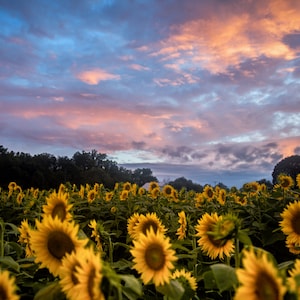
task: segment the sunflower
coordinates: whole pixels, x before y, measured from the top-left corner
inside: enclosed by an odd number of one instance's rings
[[[158,182],[152,181],[151,183],[150,181],[148,188],[148,190],[151,194],[151,190],[152,191],[157,188],[160,190],[160,188]]]
[[[226,200],[226,190],[224,189],[220,189],[218,193],[217,200],[221,205],[224,205]]]
[[[299,279],[298,279],[300,275],[300,259],[296,259],[294,263],[294,265],[292,269],[288,271],[289,275],[288,279],[287,277],[287,282],[290,290],[297,295],[297,299],[299,299],[300,297],[300,288]]]
[[[18,204],[19,205],[21,205],[22,202],[25,196],[26,195],[22,192],[19,192],[17,196],[16,201]]]
[[[77,296],[78,290],[73,288],[79,283],[77,272],[77,268],[80,267],[82,262],[85,262],[86,257],[87,249],[83,248],[81,248],[76,251],[77,252],[73,251],[72,253],[67,253],[62,260],[61,266],[60,266],[59,270],[59,274],[60,280],[59,282],[63,292],[65,293],[68,299],[73,299]]]
[[[167,184],[168,185],[164,185],[162,190],[162,194],[167,197],[173,197],[174,195],[174,189],[171,185]]]
[[[125,189],[121,191],[120,198],[121,201],[125,201],[127,199],[129,195],[129,191],[126,189]]]
[[[105,201],[109,202],[110,201],[111,201],[114,195],[114,192],[112,191],[108,192],[106,192],[105,195]]]
[[[131,189],[131,183],[129,182],[125,182],[122,187],[122,189],[128,191],[128,193]]]
[[[68,221],[72,219],[72,214],[70,213],[70,209],[71,209],[73,205],[69,204],[68,201],[69,196],[68,193],[61,193],[63,192],[56,193],[56,191],[54,191],[47,197],[46,198],[47,204],[43,205],[43,209],[44,215],[48,215],[53,217],[52,218],[58,217],[61,221]]]
[[[158,187],[153,189],[152,189],[150,193],[151,198],[153,199],[157,199],[160,194],[160,188]]]
[[[187,223],[186,216],[184,211],[182,211],[178,213],[179,218],[178,220],[178,224],[179,222],[180,226],[177,230],[176,236],[177,234],[178,236],[178,240],[182,240],[186,237]]]
[[[139,221],[139,217],[140,217],[139,213],[135,213],[128,219],[127,224],[127,231],[131,238],[134,238],[135,232],[135,228],[137,224]]]
[[[88,191],[87,197],[88,203],[90,203],[94,202],[94,199],[95,201],[97,195],[97,191],[93,189],[92,189]]]
[[[74,288],[74,298],[71,300],[79,300],[83,299],[88,300],[104,300],[105,298],[103,292],[102,294],[101,285],[103,276],[102,271],[102,261],[99,253],[95,253],[92,248],[88,248],[84,256],[84,259],[80,261],[80,265],[76,269],[76,275],[78,282]]]
[[[163,235],[166,231],[165,226],[163,225],[161,221],[158,217],[155,212],[151,213],[147,213],[146,215],[140,214],[135,226],[133,226],[132,231],[132,238],[137,240],[142,233],[144,236],[151,227],[155,233],[160,231]]]
[[[91,220],[89,224],[88,225],[92,230],[92,232],[91,237],[95,239],[97,249],[102,252],[103,250],[100,238],[100,234],[96,220]]]
[[[296,181],[298,189],[300,189],[300,172],[298,175],[297,173],[296,180]]]
[[[19,239],[18,241],[19,243],[23,243],[26,245],[25,248],[25,253],[26,257],[28,257],[33,256],[33,252],[30,245],[30,233],[32,229],[29,224],[27,219],[24,219],[21,223],[20,227],[18,229],[20,233]]]
[[[277,181],[280,187],[281,187],[285,190],[288,190],[294,186],[294,181],[292,177],[288,175],[284,174],[280,174],[277,178]]]
[[[283,283],[283,279],[279,275],[279,271],[274,265],[268,258],[267,252],[263,251],[260,251],[256,254],[252,248],[249,250],[244,251],[244,256],[242,260],[244,268],[236,271],[238,279],[241,285],[237,288],[235,296],[236,300],[242,299],[253,300],[283,300],[286,289]]]
[[[37,229],[31,231],[30,242],[32,248],[35,254],[36,258],[36,262],[40,262],[42,267],[48,268],[51,273],[56,276],[58,275],[58,270],[61,265],[63,257],[67,254],[77,250],[82,247],[84,247],[88,240],[79,240],[77,236],[78,234],[79,226],[72,222],[61,222],[56,216],[54,219],[48,215],[43,218],[42,222],[36,221],[36,225]]]
[[[15,283],[15,279],[12,275],[11,277],[9,271],[5,270],[4,271],[0,271],[0,299],[9,300],[17,300],[21,298],[16,294],[17,288],[17,287]]]
[[[300,201],[295,201],[297,202],[290,203],[284,210],[281,214],[282,220],[279,224],[280,224],[282,232],[286,235],[288,235],[288,240],[292,243],[300,244]]]
[[[214,236],[212,232],[215,226],[222,218],[215,213],[211,214],[205,213],[202,218],[198,220],[198,224],[195,226],[196,232],[197,230],[196,236],[199,237],[198,244],[205,253],[212,259],[219,257],[221,260],[224,256],[230,256],[234,249],[234,244],[232,239],[219,239]]]
[[[175,270],[171,277],[173,279],[177,280],[181,283],[184,288],[184,293],[181,298],[182,299],[192,299],[192,298],[195,294],[196,288],[197,290],[197,285],[195,277],[192,276],[191,272],[184,270],[186,269],[182,269],[180,270]]]
[[[286,246],[288,249],[290,253],[298,255],[299,253],[300,255],[300,243],[291,241],[289,237],[289,235],[286,239]]]
[[[204,188],[203,193],[204,197],[208,200],[209,200],[209,201],[213,199],[214,195],[215,195],[214,192],[213,188],[209,185],[206,185]]]
[[[170,270],[174,268],[173,262],[177,260],[174,250],[170,249],[171,247],[170,239],[165,237],[164,234],[158,231],[157,230],[156,234],[152,227],[147,231],[146,235],[140,235],[139,239],[133,241],[134,247],[130,251],[134,258],[133,259],[134,264],[133,268],[137,270],[137,272],[141,274],[141,278],[144,284],[148,284],[152,281],[155,285],[155,286],[164,285],[165,283],[169,283],[171,274]]]
[[[138,190],[138,195],[140,195],[141,196],[146,194],[146,189],[142,187],[141,186]]]

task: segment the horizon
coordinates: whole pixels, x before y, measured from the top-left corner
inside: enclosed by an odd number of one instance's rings
[[[242,0],[180,1],[139,1],[52,1],[38,0],[32,4],[22,1],[0,1],[0,22],[2,30],[0,37],[0,139],[2,144],[16,152],[23,152],[33,154],[50,153],[56,156],[68,156],[78,151],[90,151],[94,149],[106,154],[120,165],[151,164],[160,178],[172,178],[181,172],[196,180],[218,181],[230,186],[236,181],[251,182],[253,178],[270,180],[274,166],[283,158],[300,153],[300,1],[273,0],[253,1]]]

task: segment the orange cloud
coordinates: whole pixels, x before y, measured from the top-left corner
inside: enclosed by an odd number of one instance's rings
[[[163,61],[170,60],[175,61],[179,67],[183,67],[188,63],[195,65],[199,65],[203,68],[210,70],[213,73],[225,72],[228,67],[233,65],[237,66],[247,58],[254,59],[262,55],[272,58],[281,58],[287,60],[292,59],[296,57],[296,50],[292,49],[283,42],[283,37],[288,34],[299,32],[300,28],[300,1],[272,0],[267,5],[265,1],[254,3],[251,12],[245,9],[240,14],[233,10],[228,12],[228,6],[220,6],[220,13],[218,17],[211,16],[206,19],[192,20],[178,26],[172,26],[173,34],[168,38],[159,43],[159,50],[152,52],[151,56],[160,56]]]
[[[121,76],[110,73],[109,73],[104,70],[98,68],[96,69],[90,70],[81,72],[75,76],[81,81],[90,85],[97,85],[100,81],[113,80],[119,80]]]

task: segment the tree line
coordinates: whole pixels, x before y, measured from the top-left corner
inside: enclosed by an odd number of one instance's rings
[[[10,182],[14,181],[23,188],[28,188],[33,187],[41,189],[47,189],[56,188],[62,183],[70,183],[78,186],[87,184],[102,183],[108,188],[113,188],[116,182],[127,182],[135,183],[141,186],[150,181],[157,181],[157,178],[152,174],[152,170],[148,168],[139,168],[134,170],[130,170],[118,165],[116,162],[109,159],[106,154],[99,153],[95,150],[88,152],[75,152],[71,158],[66,156],[56,157],[52,154],[44,153],[35,155],[31,155],[27,153],[10,151],[0,144],[0,187],[6,187]]]

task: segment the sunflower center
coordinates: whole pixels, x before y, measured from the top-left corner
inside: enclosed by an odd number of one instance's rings
[[[257,277],[256,288],[255,293],[257,297],[256,299],[267,300],[275,300],[279,299],[279,290],[277,285],[273,278],[272,278],[267,274],[263,272]]]
[[[148,220],[148,221],[144,223],[142,229],[142,233],[146,235],[148,229],[149,231],[152,226],[154,232],[156,233],[158,229],[158,227],[157,223],[152,220]]]
[[[51,214],[54,219],[55,217],[56,216],[61,220],[63,221],[66,217],[66,208],[64,204],[62,203],[60,203],[56,205],[52,211],[52,214]]]
[[[300,235],[300,211],[296,211],[298,212],[292,217],[291,223],[293,224],[291,224],[293,229],[295,233]]]
[[[58,231],[54,231],[49,234],[47,246],[48,250],[51,255],[59,260],[63,258],[66,253],[71,253],[75,248],[72,240],[69,236],[62,232]]]
[[[208,198],[212,198],[213,196],[213,191],[210,189],[208,189],[206,193]]]
[[[151,269],[156,271],[162,269],[165,264],[165,257],[163,249],[160,245],[153,244],[155,245],[151,245],[146,249],[145,254],[145,259],[147,266]]]
[[[4,299],[3,300],[9,299],[8,298],[7,290],[3,286],[3,285],[0,285],[0,300]]]

